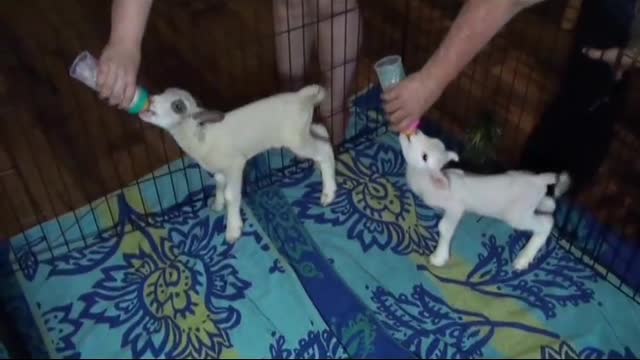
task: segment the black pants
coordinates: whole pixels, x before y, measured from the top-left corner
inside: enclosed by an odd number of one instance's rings
[[[582,191],[585,187],[596,175],[607,155],[612,141],[615,122],[623,108],[627,86],[625,78],[617,83],[614,79],[613,72],[608,65],[591,60],[578,53],[570,62],[569,75],[561,93],[548,107],[526,143],[522,156],[520,165],[521,169],[537,172],[551,171],[555,172],[568,171],[572,178],[573,182],[570,194],[575,195]]]

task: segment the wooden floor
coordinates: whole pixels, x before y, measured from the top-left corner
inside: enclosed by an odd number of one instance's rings
[[[67,68],[78,53],[86,49],[98,55],[108,36],[110,0],[0,1],[0,182],[0,240],[83,205],[118,189],[182,155],[173,141],[161,131],[102,103],[91,91],[68,77]],[[140,73],[141,83],[153,91],[169,86],[183,87],[198,95],[204,104],[225,110],[276,92],[279,87],[275,66],[271,2],[266,0],[161,0],[155,2],[145,39]],[[492,43],[447,91],[432,113],[452,130],[463,131],[482,111],[490,110],[513,129],[504,145],[506,160],[512,160],[556,90],[572,39],[572,32],[557,30],[564,10],[557,2],[520,16]],[[450,25],[457,7],[447,0],[422,1],[362,0],[361,5],[364,18],[363,45],[358,62],[358,88],[364,88],[375,79],[371,67],[373,60],[391,53],[404,53],[406,67],[414,70],[430,55]]]

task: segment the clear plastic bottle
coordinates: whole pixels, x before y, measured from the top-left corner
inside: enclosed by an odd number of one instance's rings
[[[376,62],[374,66],[377,76],[383,91],[388,89],[394,86],[406,77],[402,62],[402,58],[398,55],[391,55],[383,58]],[[405,132],[405,135],[410,135],[415,134],[420,122],[417,118]]]
[[[76,58],[70,68],[69,73],[71,77],[83,83],[95,91],[97,91],[97,83],[98,61],[89,52],[84,51]],[[149,106],[149,95],[145,88],[138,86],[136,92],[132,101],[128,108],[128,112],[131,114],[136,115],[143,111],[147,110]]]

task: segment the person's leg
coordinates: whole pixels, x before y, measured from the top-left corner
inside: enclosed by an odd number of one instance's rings
[[[330,132],[333,144],[339,144],[345,139],[346,123],[350,116],[347,106],[348,97],[353,93],[355,83],[356,59],[362,38],[360,13],[357,0],[318,0],[319,27],[319,61],[324,80],[324,85],[329,93],[320,107],[322,118]]]
[[[582,193],[595,178],[608,153],[613,137],[614,123],[625,103],[624,96],[627,92],[626,80],[616,82],[614,74],[606,64],[591,60],[578,52],[570,61],[568,76],[560,93],[547,109],[527,140],[522,156],[520,166],[524,170],[539,172],[554,172],[569,171],[572,182],[568,195],[574,197]]]
[[[273,10],[277,68],[282,86],[284,91],[295,91],[302,87],[305,75],[312,56],[312,51],[317,43],[317,28],[314,24],[317,10],[316,0],[273,0]]]
[[[317,8],[316,0],[272,0],[273,12],[273,28],[275,35],[276,63],[280,86],[279,91],[298,91],[304,84],[305,76],[312,59],[312,51],[317,44],[317,28],[314,24],[316,17],[315,12]],[[278,150],[272,150],[258,155],[249,161],[249,167],[257,177],[266,177],[272,169],[287,165],[289,159],[286,154]],[[303,28],[303,18],[305,26]]]

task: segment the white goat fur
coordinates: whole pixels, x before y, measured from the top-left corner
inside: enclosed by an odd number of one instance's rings
[[[216,193],[213,207],[217,212],[227,207],[227,217],[226,240],[233,243],[241,236],[243,224],[240,212],[243,172],[246,162],[257,154],[273,148],[286,147],[300,157],[314,160],[321,170],[323,186],[321,201],[325,207],[334,200],[336,191],[334,154],[328,139],[328,132],[324,126],[312,123],[314,109],[324,98],[325,90],[316,84],[304,88],[297,92],[277,94],[246,105],[225,114],[200,108],[192,96],[185,90],[170,87],[161,94],[152,96],[149,110],[140,114],[141,119],[158,126],[169,132],[184,151],[206,170],[214,174],[216,185]],[[204,118],[208,119],[208,123],[200,121]]]
[[[445,149],[444,145],[439,139],[431,138],[419,131],[410,137],[400,134],[400,143],[407,165],[406,175],[409,186],[428,206],[443,210],[444,214],[439,224],[440,237],[436,249],[430,257],[431,264],[435,266],[444,266],[450,258],[450,246],[453,235],[458,224],[465,212],[470,212],[483,216],[496,218],[519,230],[532,231],[531,238],[512,264],[516,270],[523,270],[528,267],[549,236],[554,224],[555,198],[559,197],[568,187],[569,180],[568,175],[551,173],[535,174],[519,171],[511,171],[496,175],[479,175],[466,173],[458,169],[440,169],[450,161],[458,161],[458,155]],[[546,196],[548,185],[556,185],[554,197]]]

